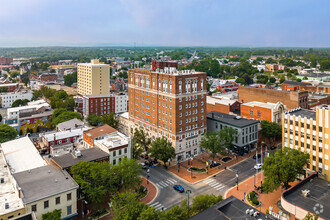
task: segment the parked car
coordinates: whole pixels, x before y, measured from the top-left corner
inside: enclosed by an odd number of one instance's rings
[[[149,165],[145,164],[146,163],[141,163],[142,168],[145,169],[149,169]]]
[[[183,193],[184,192],[184,188],[180,185],[174,185],[173,187],[175,190],[181,192],[179,193]]]
[[[259,163],[255,165],[254,168],[254,169],[258,170],[261,169],[263,164]]]
[[[261,158],[261,154],[257,154],[259,160]],[[253,158],[254,159],[256,160],[256,155],[254,155]]]

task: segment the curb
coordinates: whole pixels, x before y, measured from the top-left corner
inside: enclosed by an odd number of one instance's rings
[[[154,198],[148,203],[145,203],[148,205],[154,202],[154,200],[158,197],[159,193],[159,189],[158,188],[153,182],[149,181],[149,183],[153,184],[153,185],[156,189],[156,194]]]

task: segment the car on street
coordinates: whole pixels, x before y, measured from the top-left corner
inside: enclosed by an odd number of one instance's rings
[[[179,193],[183,193],[184,192],[184,188],[180,185],[174,185],[173,187],[175,190],[181,192]]]
[[[140,163],[143,169],[149,169],[149,165],[148,165],[144,163]]]
[[[255,165],[254,168],[254,169],[258,170],[261,169],[263,164],[259,163]]]
[[[259,160],[261,158],[261,154],[257,154]],[[254,155],[253,158],[254,159],[256,160],[256,155]]]

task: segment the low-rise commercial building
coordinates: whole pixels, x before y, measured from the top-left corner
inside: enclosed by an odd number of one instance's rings
[[[207,112],[217,111],[220,112],[227,114],[228,114],[231,112],[239,112],[240,108],[240,104],[237,100],[229,99],[223,99],[215,98],[208,96],[206,97],[207,107],[206,105]]]
[[[118,131],[126,135],[127,136],[131,137],[132,136],[134,131],[133,132],[133,127],[130,127],[129,113],[128,112],[124,112],[124,113],[118,115],[117,120],[118,118]]]
[[[107,135],[112,133],[117,132],[117,130],[106,124],[101,126],[100,126],[83,132],[83,139],[85,147],[86,147],[90,148],[95,147],[95,141],[98,140],[102,139]]]
[[[26,210],[26,212],[34,212],[37,218],[38,219],[42,219],[42,215],[46,213],[51,212],[57,209],[61,209],[61,219],[68,219],[77,215],[77,190],[79,186],[65,170],[61,170],[52,165],[47,165],[12,174],[17,183],[16,189],[18,189]]]
[[[100,116],[106,114],[114,113],[115,111],[115,96],[112,94],[109,94],[105,95],[86,95],[82,97],[83,99],[83,116],[86,117],[91,114],[95,114]]]
[[[330,181],[330,172],[329,168],[330,162],[329,158],[330,152],[329,148],[330,142],[329,135],[330,137],[330,130],[329,126],[330,122],[330,112],[328,108],[316,108],[316,110],[314,111],[303,109],[297,109],[289,111],[282,115],[282,146],[287,147],[301,151],[310,155],[310,162],[307,167],[307,170],[319,172],[320,176]]]
[[[0,88],[4,88],[4,87],[8,88],[7,92],[13,92],[19,89],[19,84],[17,83],[6,83],[4,84],[0,84]]]
[[[115,95],[115,113],[117,114],[121,113],[129,111],[128,110],[128,95],[123,93],[120,93]]]
[[[72,119],[68,121],[63,122],[58,124],[56,128],[57,128],[58,131],[65,131],[75,129],[80,129],[84,127],[84,122],[76,118]]]
[[[237,135],[233,143],[234,151],[239,154],[242,155],[249,152],[257,147],[258,135],[258,121],[250,119],[245,119],[239,116],[235,116],[214,111],[207,114],[207,131],[217,131],[221,130],[226,127],[230,127],[236,130]]]
[[[240,111],[241,117],[244,117],[248,119],[264,120],[272,122],[275,122],[281,125],[282,114],[286,109],[286,108],[281,102],[273,103],[268,102],[266,103],[254,101],[253,102],[243,103],[240,107]]]

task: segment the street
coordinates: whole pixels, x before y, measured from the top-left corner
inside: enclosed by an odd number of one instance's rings
[[[165,210],[181,203],[187,197],[186,190],[189,189],[192,191],[190,195],[190,203],[194,197],[201,194],[209,194],[220,195],[224,196],[225,192],[232,187],[236,185],[236,173],[238,173],[238,181],[241,182],[248,178],[252,176],[256,173],[254,166],[256,163],[255,159],[250,158],[230,167],[216,175],[201,181],[195,184],[191,184],[181,180],[174,175],[168,171],[162,166],[158,166],[150,169],[150,176],[149,180],[158,188],[158,194],[156,198],[150,205],[160,210]],[[173,186],[178,184],[184,188],[185,192],[181,193],[173,189]],[[143,174],[146,178],[148,172],[144,171]]]

